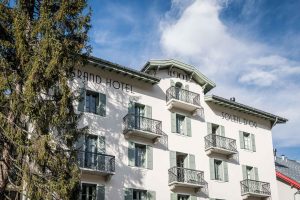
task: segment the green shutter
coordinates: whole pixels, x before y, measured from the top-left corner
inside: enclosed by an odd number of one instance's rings
[[[156,200],[156,192],[154,191],[147,191],[147,200]]]
[[[189,200],[197,200],[197,197],[195,196],[191,196],[190,195]]]
[[[244,180],[248,179],[247,178],[247,166],[243,165],[242,166],[243,181]]]
[[[244,137],[244,133],[241,131],[239,131],[240,141],[240,147],[241,149],[245,149]]]
[[[148,118],[152,119],[152,107],[150,106],[145,105],[145,117]]]
[[[185,117],[186,125],[186,135],[191,137],[192,136],[191,125],[191,119],[189,117]]]
[[[229,181],[228,172],[228,166],[227,162],[223,161],[224,175],[224,181],[228,182]]]
[[[212,123],[207,122],[207,134],[212,134]]]
[[[177,194],[175,193],[171,193],[171,200],[177,200]]]
[[[153,169],[153,148],[151,146],[147,145],[147,168],[149,169]]]
[[[258,170],[258,168],[254,167],[255,180],[258,181],[259,181]]]
[[[125,188],[124,191],[124,199],[127,200],[133,200],[133,190],[130,188]]]
[[[220,131],[220,135],[223,136],[225,136],[225,130],[224,126],[220,125],[219,127]]]
[[[103,186],[97,186],[97,200],[105,200],[105,187]]]
[[[99,136],[99,147],[98,152],[101,153],[105,154],[106,152],[105,137],[103,136]]]
[[[85,108],[85,100],[86,92],[85,88],[81,88],[80,91],[80,93],[78,105],[78,111],[83,112],[84,112]]]
[[[189,154],[189,168],[192,169],[196,169],[195,159],[195,155],[191,154]]]
[[[171,112],[171,132],[176,133],[176,113]]]
[[[252,147],[252,151],[254,151],[255,153],[256,149],[255,138],[255,135],[253,134],[251,134],[251,139]]]
[[[174,151],[170,151],[170,168],[176,166],[176,152]]]
[[[135,144],[133,142],[129,141],[128,144],[128,162],[129,166],[135,166]]]
[[[97,108],[97,114],[101,116],[104,116],[105,118],[106,114],[106,95],[101,93],[99,93],[99,102]]]
[[[134,109],[135,103],[131,101],[130,101],[128,105],[128,114],[134,114]]]
[[[173,86],[175,86],[175,82],[171,79],[170,81],[170,85]]]
[[[209,161],[210,163],[210,176],[211,180],[215,180],[215,174],[214,163],[214,159],[212,158],[211,157]]]

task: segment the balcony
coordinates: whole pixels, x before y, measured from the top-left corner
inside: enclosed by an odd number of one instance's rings
[[[152,119],[137,115],[133,114],[127,114],[123,119],[123,123],[124,127],[123,132],[125,136],[125,137],[129,138],[130,137],[140,137],[152,140],[154,142],[156,142],[158,138],[162,137],[162,122],[157,120]]]
[[[168,108],[169,109],[176,108],[184,110],[190,112],[194,113],[197,110],[202,108],[200,104],[200,95],[196,93],[183,89],[173,86],[172,86],[166,90],[166,100]]]
[[[270,184],[265,182],[258,181],[247,179],[242,181],[241,182],[241,194],[243,197],[243,199],[251,198],[253,197],[262,198],[266,198],[270,196],[271,196]]]
[[[100,153],[96,153],[84,151],[79,151],[78,154],[79,166],[81,169],[82,173],[97,175],[108,177],[115,174],[115,157],[110,155]]]
[[[169,176],[169,186],[171,186],[171,189],[174,189],[178,187],[191,188],[198,190],[205,186],[206,183],[204,179],[204,173],[205,172],[196,170],[178,167],[174,166],[176,167],[173,167],[168,170]]]
[[[222,154],[228,156],[230,156],[237,153],[236,140],[222,136],[214,134],[210,134],[204,137],[205,141],[205,150],[208,155],[212,153],[217,153]]]

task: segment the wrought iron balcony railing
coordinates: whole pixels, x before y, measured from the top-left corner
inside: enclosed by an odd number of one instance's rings
[[[79,151],[78,154],[79,165],[81,168],[85,168],[108,173],[114,173],[115,171],[115,156],[100,153],[96,153],[84,151]]]
[[[162,135],[162,122],[160,121],[145,117],[133,114],[128,114],[123,118],[124,130],[124,134],[125,134],[129,131],[133,130],[137,130],[149,132],[159,135]]]
[[[248,179],[241,181],[241,191],[242,195],[249,194],[253,194],[261,196],[270,196],[271,194],[270,188],[270,184],[266,182],[264,182],[253,180]]]
[[[176,182],[190,184],[198,185],[200,186],[205,185],[204,174],[204,172],[202,171],[178,167],[174,166],[176,167],[173,167],[168,170],[169,176],[169,184],[173,182]]]
[[[171,86],[171,87],[167,89],[166,94],[166,100],[167,102],[173,99],[179,100],[184,102],[192,104],[198,106],[200,106],[200,95],[196,93],[183,89],[173,86]]]
[[[236,140],[222,136],[214,134],[210,134],[204,137],[205,141],[205,149],[214,148],[219,148],[233,152],[237,152],[236,141]]]

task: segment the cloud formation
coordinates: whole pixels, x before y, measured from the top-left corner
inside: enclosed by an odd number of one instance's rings
[[[161,21],[160,32],[161,30],[160,44],[163,54],[168,57],[173,57],[193,64],[219,85],[213,92],[226,97],[236,96],[238,101],[275,113],[282,115],[290,119],[287,125],[278,125],[274,130],[274,141],[277,146],[293,146],[300,145],[300,131],[297,124],[300,120],[300,104],[298,103],[300,87],[297,83],[300,79],[300,63],[284,56],[284,53],[272,46],[255,40],[255,38],[247,37],[242,35],[234,34],[234,23],[230,26],[225,24],[222,20],[220,16],[221,11],[231,4],[225,1],[209,0],[197,0],[182,8],[179,7],[183,5],[173,0],[173,6],[171,11],[166,14],[166,18]],[[173,15],[174,10],[182,11],[179,16]],[[295,130],[299,133],[295,135]]]

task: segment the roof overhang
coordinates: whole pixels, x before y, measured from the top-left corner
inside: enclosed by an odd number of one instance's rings
[[[206,102],[209,102],[217,104],[222,106],[227,107],[234,110],[238,110],[239,111],[247,114],[252,115],[265,119],[270,120],[272,123],[274,125],[278,123],[286,123],[288,120],[286,118],[280,117],[278,116],[252,107],[226,99],[225,98],[214,95],[206,95],[204,99],[205,99]]]
[[[300,189],[300,183],[296,181],[281,173],[277,171],[276,172],[276,176],[277,178],[282,180],[292,186],[298,189],[299,191]]]
[[[122,74],[131,78],[134,79],[148,83],[153,84],[157,84],[160,80],[160,78],[156,77],[153,76],[146,73],[142,72],[123,66],[98,58],[91,56],[90,55],[87,59],[88,63],[92,65],[100,68],[104,70],[109,70],[107,71],[115,72],[119,74]]]
[[[170,60],[151,60],[147,62],[141,70],[143,72],[147,73],[148,70],[155,69],[174,68],[174,67],[182,70],[186,72],[191,78],[192,79],[201,86],[202,86],[204,90],[204,94],[208,92],[215,87],[216,87],[216,84],[204,75],[195,67],[173,59],[168,59]]]

